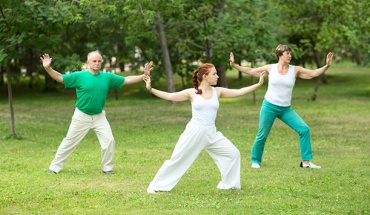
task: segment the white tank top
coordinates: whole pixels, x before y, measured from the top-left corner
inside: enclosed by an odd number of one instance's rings
[[[291,101],[293,88],[294,87],[296,78],[294,70],[294,66],[290,65],[287,74],[283,75],[280,74],[277,69],[277,64],[272,64],[271,66],[271,70],[269,73],[268,83],[268,87],[267,91],[265,95],[265,99],[269,102],[275,105],[280,106],[286,107],[291,105]]]
[[[213,86],[212,89],[212,97],[209,99],[204,99],[201,95],[197,94],[195,98],[192,102],[192,120],[195,120],[201,123],[206,126],[214,125],[216,119],[217,113],[219,106],[219,101],[217,95],[216,90]]]

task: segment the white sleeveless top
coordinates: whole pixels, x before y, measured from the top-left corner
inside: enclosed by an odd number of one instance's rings
[[[289,65],[289,68],[287,74],[283,75],[280,74],[277,69],[277,64],[272,64],[271,66],[271,70],[269,73],[268,83],[268,87],[267,91],[265,95],[265,99],[269,102],[275,105],[280,106],[286,107],[291,105],[292,93],[296,78],[293,65]]]
[[[216,119],[217,113],[219,106],[219,101],[217,95],[216,90],[213,86],[212,89],[212,97],[209,99],[204,99],[201,95],[197,94],[195,98],[192,102],[192,120],[195,120],[201,123],[206,126],[214,125]]]

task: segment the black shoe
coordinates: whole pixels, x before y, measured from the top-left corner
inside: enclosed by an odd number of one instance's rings
[[[114,174],[114,171],[113,170],[103,171],[104,170],[100,171],[103,173],[101,174]]]

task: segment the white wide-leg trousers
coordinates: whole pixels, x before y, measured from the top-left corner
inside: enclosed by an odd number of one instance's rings
[[[153,180],[149,185],[150,188],[156,191],[170,191],[178,182],[198,156],[203,149],[205,149],[211,157],[212,157],[221,173],[221,180],[218,184],[217,188],[222,189],[240,189],[240,152],[221,132],[217,132],[215,125],[209,126],[205,126],[193,120],[187,124],[185,131],[181,135],[175,147],[172,155],[170,159],[165,161],[164,163],[157,173]]]
[[[105,115],[105,111],[103,109],[102,113],[94,115],[89,115],[82,112],[76,108],[67,134],[61,143],[56,153],[55,157],[50,166],[49,169],[53,171],[58,173],[63,168],[67,161],[69,157],[74,151],[83,138],[84,138],[90,129],[93,129],[99,141],[101,146],[102,162],[102,171],[108,171],[113,169],[114,159],[114,151],[115,141],[111,129],[110,125]]]

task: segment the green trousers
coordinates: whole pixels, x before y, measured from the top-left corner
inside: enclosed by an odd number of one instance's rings
[[[294,130],[299,134],[300,142],[300,149],[302,160],[312,160],[312,155],[310,135],[310,129],[308,125],[304,121],[290,106],[286,107],[277,106],[270,103],[265,99],[262,104],[260,112],[260,119],[258,132],[256,137],[254,143],[252,150],[252,163],[260,164],[262,161],[262,157],[266,140],[269,134],[274,122],[276,118],[278,118]]]

